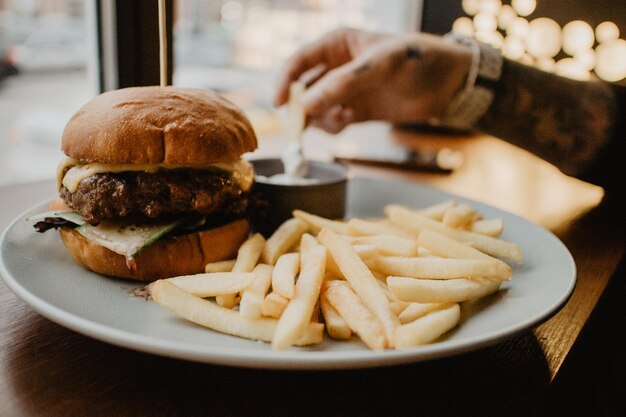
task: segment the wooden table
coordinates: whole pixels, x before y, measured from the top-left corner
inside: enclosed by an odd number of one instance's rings
[[[497,206],[533,220],[555,232],[572,252],[578,267],[578,284],[570,300],[560,312],[537,328],[499,344],[454,357],[416,364],[364,370],[303,372],[289,371],[264,371],[199,364],[159,357],[112,346],[69,331],[33,312],[0,281],[0,416],[182,416],[203,415],[344,416],[455,415],[534,416],[548,407],[561,408],[559,393],[554,394],[554,386],[568,387],[568,378],[578,378],[576,352],[586,347],[585,334],[603,334],[593,318],[611,296],[604,293],[624,256],[623,206],[618,202],[602,198],[602,189],[564,176],[533,156],[491,137],[458,137],[396,129],[382,123],[370,123],[348,129],[336,139],[312,130],[306,134],[306,151],[315,158],[328,159],[331,147],[357,139],[371,147],[395,144],[425,148],[451,147],[464,153],[464,165],[452,175],[426,174],[359,166],[352,167],[356,175],[417,181]],[[53,181],[0,187],[0,229],[29,206],[55,193]],[[256,156],[274,155],[284,143],[280,138],[264,139]]]

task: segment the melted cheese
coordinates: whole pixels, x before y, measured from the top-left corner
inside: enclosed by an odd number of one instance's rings
[[[64,174],[66,170],[67,169],[72,167],[81,163],[77,160],[72,158],[67,158],[62,161],[59,164],[57,168],[57,187],[60,191],[60,189],[63,184]]]
[[[57,179],[59,188],[63,185],[72,193],[76,191],[80,182],[84,179],[96,174],[109,172],[114,173],[129,171],[141,171],[149,173],[154,173],[162,169],[179,169],[183,168],[204,169],[219,169],[225,171],[230,172],[234,180],[238,182],[243,191],[247,191],[252,185],[254,178],[254,172],[251,164],[243,159],[230,163],[223,163],[209,164],[201,167],[195,166],[173,165],[158,163],[160,164],[113,164],[91,163],[81,164],[79,161],[69,158],[61,162],[57,170]],[[69,167],[67,171],[63,177],[63,172]]]

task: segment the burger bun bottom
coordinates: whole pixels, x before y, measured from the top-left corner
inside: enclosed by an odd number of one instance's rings
[[[88,269],[103,275],[147,282],[175,276],[196,274],[203,272],[207,263],[230,259],[235,257],[240,246],[248,237],[250,226],[247,220],[241,219],[216,228],[182,235],[169,237],[158,241],[143,251],[135,258],[136,266],[132,271],[128,266],[125,257],[89,240],[73,229],[65,227],[60,229],[60,235],[64,244],[76,262]]]

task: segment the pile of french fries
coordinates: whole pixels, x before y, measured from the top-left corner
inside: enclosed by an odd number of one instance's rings
[[[420,209],[397,205],[386,205],[383,219],[352,218],[346,221],[331,220],[298,210],[267,239],[256,233],[242,244],[235,259],[206,265],[206,273],[155,281],[150,287],[151,296],[159,304],[186,319],[219,332],[269,343],[277,350],[322,343],[325,331],[332,339],[345,340],[357,335],[370,349],[407,348],[433,342],[459,324],[460,303],[484,297],[497,291],[503,282],[511,278],[512,269],[505,261],[521,262],[522,254],[518,245],[499,238],[503,229],[503,220],[499,218],[484,219],[469,205],[452,200]]]

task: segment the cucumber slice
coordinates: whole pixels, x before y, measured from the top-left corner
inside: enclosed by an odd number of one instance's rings
[[[36,221],[42,221],[48,218],[60,218],[77,225],[75,230],[88,239],[98,244],[126,257],[127,261],[129,261],[164,236],[179,226],[183,225],[188,219],[181,219],[164,224],[154,225],[120,225],[114,222],[102,221],[98,226],[93,226],[86,222],[79,213],[72,211],[66,211],[62,212],[54,211],[43,212],[27,218],[29,222]],[[186,227],[193,228],[198,227],[203,223],[203,219],[198,219],[192,224]]]
[[[178,220],[170,223],[158,225],[127,225],[121,226],[112,222],[101,222],[97,227],[86,223],[74,229],[88,239],[119,254],[124,255],[127,259],[134,258],[141,252],[157,241],[166,234],[170,232],[180,224],[183,220]]]
[[[72,211],[68,211],[64,212],[55,212],[54,218],[55,217],[59,217],[64,219],[79,226],[86,224],[86,222],[80,214],[76,212]]]

